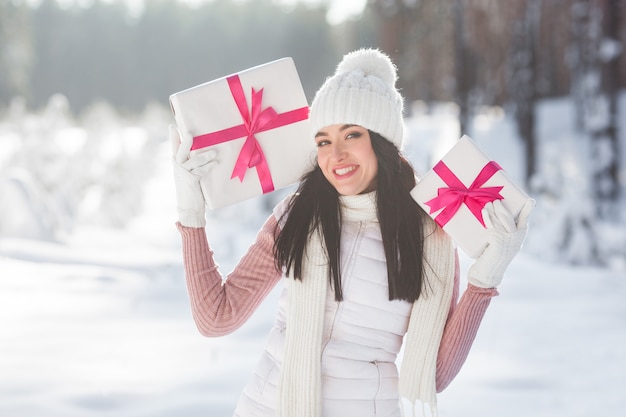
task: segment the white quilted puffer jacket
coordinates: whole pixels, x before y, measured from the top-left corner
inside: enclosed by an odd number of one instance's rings
[[[328,288],[323,331],[322,360],[322,377],[323,417],[384,417],[399,416],[398,372],[395,361],[402,345],[403,337],[406,332],[412,305],[408,302],[388,299],[387,273],[380,229],[376,219],[355,221],[344,215],[341,244],[343,302],[336,302],[332,289]],[[286,288],[280,298],[279,311],[260,361],[250,381],[243,391],[235,412],[236,417],[269,417],[275,414],[277,389],[284,350],[285,313],[287,309]]]

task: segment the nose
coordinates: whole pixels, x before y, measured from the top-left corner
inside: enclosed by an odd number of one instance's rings
[[[337,141],[334,145],[332,151],[332,156],[335,161],[339,161],[343,160],[346,156],[346,147],[343,141]]]

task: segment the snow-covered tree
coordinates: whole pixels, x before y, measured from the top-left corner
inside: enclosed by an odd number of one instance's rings
[[[95,224],[111,227],[123,227],[143,210],[143,187],[153,173],[157,162],[156,152],[166,139],[168,117],[161,112],[158,120],[151,120],[151,130],[121,118],[117,112],[107,104],[94,105],[78,122],[71,113],[67,97],[55,94],[41,113],[28,113],[22,100],[14,100],[5,119],[0,119],[0,232],[0,236],[62,241],[79,224]]]
[[[618,58],[621,52],[621,46],[618,40],[620,0],[595,1],[585,0],[576,0],[572,6],[572,31],[573,43],[570,58],[570,64],[572,71],[572,93],[576,107],[576,121],[580,130],[584,132],[590,142],[591,160],[590,167],[593,186],[591,190],[596,206],[596,216],[602,220],[610,220],[620,214],[618,209],[620,189],[618,176],[619,168],[619,156],[617,99],[619,80]]]
[[[571,95],[574,106],[575,131],[566,148],[561,147],[549,162],[557,168],[551,172],[543,172],[543,181],[535,181],[535,191],[542,194],[543,209],[551,211],[547,220],[554,225],[553,231],[556,240],[554,247],[566,261],[576,263],[594,263],[607,265],[626,262],[623,227],[624,219],[624,203],[620,196],[619,169],[617,101],[618,85],[616,60],[620,52],[620,46],[616,39],[619,19],[619,0],[575,0],[570,3],[570,19],[571,45],[568,56],[571,78]],[[560,185],[554,186],[556,180]]]

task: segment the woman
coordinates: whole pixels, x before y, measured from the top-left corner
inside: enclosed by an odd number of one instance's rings
[[[220,336],[234,331],[247,320],[271,289],[284,278],[285,286],[280,301],[277,317],[260,361],[237,406],[235,416],[260,416],[399,416],[402,411],[421,409],[421,403],[436,408],[436,393],[444,389],[457,374],[467,356],[483,316],[510,261],[519,250],[526,234],[526,221],[534,203],[530,199],[516,221],[499,201],[486,205],[484,216],[490,232],[490,244],[468,271],[468,287],[459,302],[459,263],[452,241],[415,203],[409,193],[416,183],[412,167],[400,154],[403,138],[403,99],[395,87],[396,70],[389,58],[378,50],[364,49],[346,55],[335,72],[317,92],[310,109],[310,119],[317,148],[317,166],[304,177],[297,192],[279,203],[260,231],[255,242],[223,283],[204,232],[204,202],[198,179],[209,172],[214,153],[190,157],[189,150],[179,148],[179,135],[176,129],[171,130],[176,153],[174,165],[185,268],[193,315],[200,331],[207,336]],[[399,373],[395,362],[402,347],[404,351]]]

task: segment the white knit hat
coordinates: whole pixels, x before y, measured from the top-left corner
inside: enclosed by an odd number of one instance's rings
[[[396,67],[387,55],[376,49],[361,49],[346,54],[337,67],[335,74],[327,79],[317,92],[310,108],[310,118],[311,128],[314,136],[323,127],[335,124],[353,124],[361,126],[379,134],[401,149],[403,144],[403,98],[396,88],[395,84],[397,77]]]

